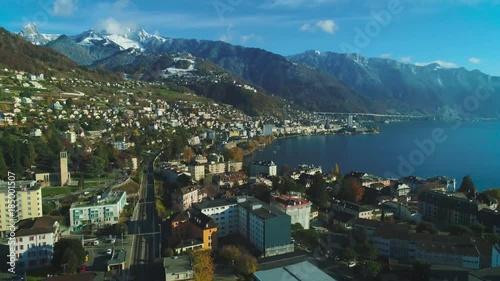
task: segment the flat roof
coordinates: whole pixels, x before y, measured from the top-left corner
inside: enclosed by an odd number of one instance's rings
[[[235,205],[237,204],[237,202],[235,198],[231,198],[229,199],[213,199],[215,200],[207,199],[202,202],[192,204],[195,209],[199,209],[200,210],[210,208]]]
[[[269,270],[255,272],[254,275],[258,281],[274,281],[278,280],[297,281],[337,281],[333,278],[308,261],[303,262],[287,266]]]
[[[174,256],[176,257],[172,257],[164,258],[163,264],[165,269],[165,273],[167,274],[184,273],[182,272],[192,271],[192,265],[189,256]]]

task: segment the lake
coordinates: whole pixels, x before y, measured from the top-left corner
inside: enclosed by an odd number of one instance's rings
[[[427,122],[407,122],[384,124],[379,124],[381,134],[367,135],[329,135],[309,136],[286,138],[277,140],[272,144],[248,157],[245,161],[262,160],[273,160],[281,170],[285,163],[292,169],[301,164],[321,166],[326,173],[338,163],[342,174],[353,170],[370,173],[384,177],[400,177],[412,175],[421,177],[446,176],[457,179],[457,189],[464,175],[471,176],[478,190],[500,187],[500,121],[476,122]]]

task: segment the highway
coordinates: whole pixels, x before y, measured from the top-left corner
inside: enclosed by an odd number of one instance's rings
[[[134,210],[132,218],[133,231],[134,237],[133,241],[132,252],[129,256],[129,261],[130,267],[128,271],[126,280],[158,280],[160,275],[163,281],[163,272],[162,265],[159,259],[160,252],[159,251],[159,219],[156,210],[154,190],[154,177],[153,162],[156,155],[150,154],[144,157],[144,167],[140,193],[138,202]]]

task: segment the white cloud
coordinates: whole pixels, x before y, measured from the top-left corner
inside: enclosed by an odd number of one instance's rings
[[[64,17],[73,15],[77,8],[77,4],[78,0],[55,0],[53,6],[52,12],[54,16],[62,16]]]
[[[302,25],[299,29],[301,31],[308,32],[312,32],[321,31],[332,34],[339,29],[336,23],[332,20],[320,20],[313,24],[306,23]]]
[[[469,62],[473,63],[474,64],[479,64],[481,63],[481,59],[475,57],[471,57],[470,59],[469,57]]]
[[[255,40],[258,41],[262,40],[262,37],[257,35],[253,33],[252,34],[246,35],[241,35],[240,38],[241,42],[245,44],[246,43],[251,40]]]
[[[410,56],[406,56],[408,57],[401,57],[400,60],[402,63],[410,63],[412,61],[412,57]]]
[[[137,26],[135,24],[131,22],[127,23],[120,22],[117,20],[113,18],[108,18],[106,19],[101,21],[98,25],[98,27],[99,31],[103,31],[110,34],[125,34],[129,29],[133,29]]]
[[[445,68],[457,68],[458,66],[457,64],[450,62],[446,62],[441,60],[437,60],[435,61],[430,62],[426,63],[423,63],[419,62],[415,63],[415,65],[420,66],[426,66],[430,64],[437,64],[442,67]]]
[[[392,54],[390,53],[385,53],[387,54],[382,54],[378,56],[381,58],[387,59],[392,57]]]

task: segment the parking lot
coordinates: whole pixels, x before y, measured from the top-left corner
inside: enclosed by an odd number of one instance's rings
[[[107,262],[110,260],[111,256],[108,251],[111,249],[113,251],[122,249],[122,241],[119,237],[114,244],[110,243],[105,239],[99,239],[99,244],[95,246],[91,246],[87,245],[84,246],[85,250],[89,252],[89,257],[88,261],[84,264],[87,268],[87,270],[96,271],[107,271]],[[127,253],[130,253],[130,248],[132,244],[132,236],[129,236],[123,240],[123,247]]]

